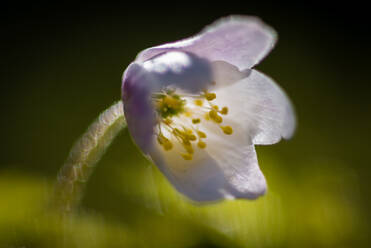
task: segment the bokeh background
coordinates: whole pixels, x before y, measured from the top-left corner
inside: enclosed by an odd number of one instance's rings
[[[1,7],[1,103],[0,218],[0,247],[274,247],[368,247],[370,239],[370,124],[370,26],[367,9],[356,1],[347,4],[318,2],[289,4],[261,1],[192,3],[179,1],[163,6],[139,2],[134,6],[128,3],[72,4],[4,3]],[[156,168],[147,161],[133,144],[127,131],[120,134],[99,163],[87,186],[79,211],[68,219],[62,219],[47,207],[58,170],[66,158],[72,145],[99,113],[120,98],[121,74],[141,49],[193,35],[218,18],[231,14],[257,15],[278,31],[279,41],[275,49],[257,68],[273,78],[285,89],[295,105],[298,119],[298,129],[293,139],[271,146],[257,146],[260,165],[270,186],[267,195],[254,201],[229,201],[203,206],[194,205],[174,190]]]

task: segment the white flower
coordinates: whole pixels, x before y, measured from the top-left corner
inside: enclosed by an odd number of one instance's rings
[[[295,128],[295,118],[292,106],[286,95],[269,77],[251,68],[269,53],[276,41],[276,32],[256,18],[250,17],[233,16],[220,20],[208,27],[197,36],[177,42],[150,48],[142,51],[126,70],[123,77],[122,90],[125,116],[127,120],[129,130],[135,142],[140,148],[158,167],[178,191],[195,201],[213,201],[225,198],[256,198],[266,192],[266,181],[259,167],[254,144],[274,144],[282,138],[291,138]]]

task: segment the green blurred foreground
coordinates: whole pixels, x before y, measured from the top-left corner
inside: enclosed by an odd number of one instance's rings
[[[193,205],[174,190],[155,167],[149,165],[133,148],[127,147],[130,155],[126,155],[128,162],[124,165],[109,161],[110,151],[105,157],[87,187],[87,193],[81,209],[78,214],[64,219],[48,208],[48,201],[52,192],[52,182],[36,175],[32,176],[10,171],[2,171],[0,175],[0,247],[324,247],[354,246],[354,239],[362,227],[358,203],[358,193],[357,179],[352,171],[347,170],[341,163],[336,164],[336,169],[332,168],[334,161],[314,161],[300,165],[303,169],[291,180],[292,175],[279,171],[280,161],[262,155],[261,163],[269,184],[269,191],[267,195],[255,201],[232,201],[202,206]],[[118,139],[129,139],[126,132],[124,137]]]

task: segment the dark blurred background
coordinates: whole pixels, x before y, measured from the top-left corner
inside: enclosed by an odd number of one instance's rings
[[[346,3],[312,2],[289,3],[260,1],[194,3],[177,1],[171,4],[147,3],[83,3],[64,4],[11,2],[1,4],[1,104],[2,108],[0,178],[0,247],[368,247],[369,241],[370,174],[369,147],[371,117],[370,92],[370,47],[371,35],[368,9],[356,1]],[[133,144],[127,131],[123,132],[110,147],[87,184],[80,212],[66,221],[60,221],[56,215],[46,210],[56,176],[72,145],[99,113],[121,97],[120,87],[122,73],[140,50],[193,35],[218,18],[231,14],[256,15],[276,29],[279,35],[278,45],[257,68],[273,78],[284,88],[294,103],[297,112],[298,128],[293,139],[273,146],[257,147],[260,164],[269,184],[268,194],[258,200],[225,202],[204,206],[195,206],[173,189],[162,175],[144,158]]]

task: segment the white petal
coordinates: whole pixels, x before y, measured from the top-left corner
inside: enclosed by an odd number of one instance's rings
[[[194,155],[192,160],[183,160],[180,153],[185,151],[176,139],[172,140],[174,145],[173,149],[169,151],[164,151],[157,143],[149,153],[153,161],[176,188],[180,192],[195,201],[203,202],[212,201],[223,199],[244,198],[253,199],[265,193],[266,189],[266,182],[262,173],[259,168],[254,147],[243,126],[228,116],[223,116],[224,119],[222,125],[229,125],[233,127],[233,135],[225,135],[219,125],[212,121],[206,121],[204,118],[197,126],[198,129],[206,133],[207,137],[204,140],[208,146],[204,149],[199,149],[194,143]],[[187,121],[182,122],[187,126]]]
[[[212,80],[211,70],[209,61],[190,53],[179,51],[172,51],[170,52],[162,53],[143,63],[143,67],[147,73],[151,74],[151,77],[160,83],[162,88],[170,86],[183,89],[187,91],[197,92],[208,87]]]
[[[249,69],[242,71],[241,71],[235,66],[226,62],[222,61],[215,61],[211,63],[211,65],[212,69],[214,82],[216,83],[217,88],[227,86],[240,80],[247,77],[251,72],[251,70]]]
[[[244,129],[246,134],[251,140],[253,144],[270,144],[277,143],[282,137],[286,139],[290,138],[293,134],[296,124],[295,117],[292,105],[290,101],[284,92],[273,80],[261,73],[255,70],[251,70],[248,76],[234,83],[215,82],[221,84],[225,87],[217,87],[216,93],[217,97],[215,102],[221,106],[226,106],[230,109],[228,116],[234,121],[233,125],[239,126]]]
[[[214,136],[206,139],[208,146],[205,150],[198,149],[195,151],[194,158],[190,161],[182,159],[176,151],[164,151],[159,147],[155,147],[149,154],[153,161],[174,186],[177,190],[192,200],[199,202],[209,202],[224,199],[243,198],[254,199],[266,192],[266,182],[264,177],[258,166],[256,155],[253,145],[248,145],[246,138],[243,145],[232,138],[233,142],[226,142],[222,140],[223,136]],[[244,137],[236,132],[235,136]]]
[[[214,201],[225,198],[230,198],[230,195],[224,189],[226,186],[226,180],[223,171],[218,167],[218,163],[204,151],[197,150],[197,151],[192,161],[185,160],[177,153],[173,151],[164,151],[159,147],[154,147],[150,154],[149,154],[154,163],[169,180],[177,190],[193,201],[202,202],[207,202]]]
[[[218,162],[219,167],[222,168],[225,178],[228,183],[224,191],[234,198],[241,198],[254,199],[264,194],[267,188],[264,176],[259,167],[255,150],[254,145],[248,145],[249,141],[241,139],[243,137],[243,133],[234,129],[234,133],[229,137],[219,136],[221,142],[211,145],[207,151],[212,154],[214,159]]]
[[[255,17],[237,16],[230,16],[219,20],[207,27],[199,34],[194,37],[172,43],[150,48],[143,51],[137,56],[136,60],[140,62],[144,61],[160,53],[173,50],[179,50],[191,52],[201,57],[207,58],[211,61],[222,60],[235,65],[241,70],[253,67],[263,59],[270,51],[273,47],[277,39],[276,32],[270,27],[265,24],[259,19]]]

